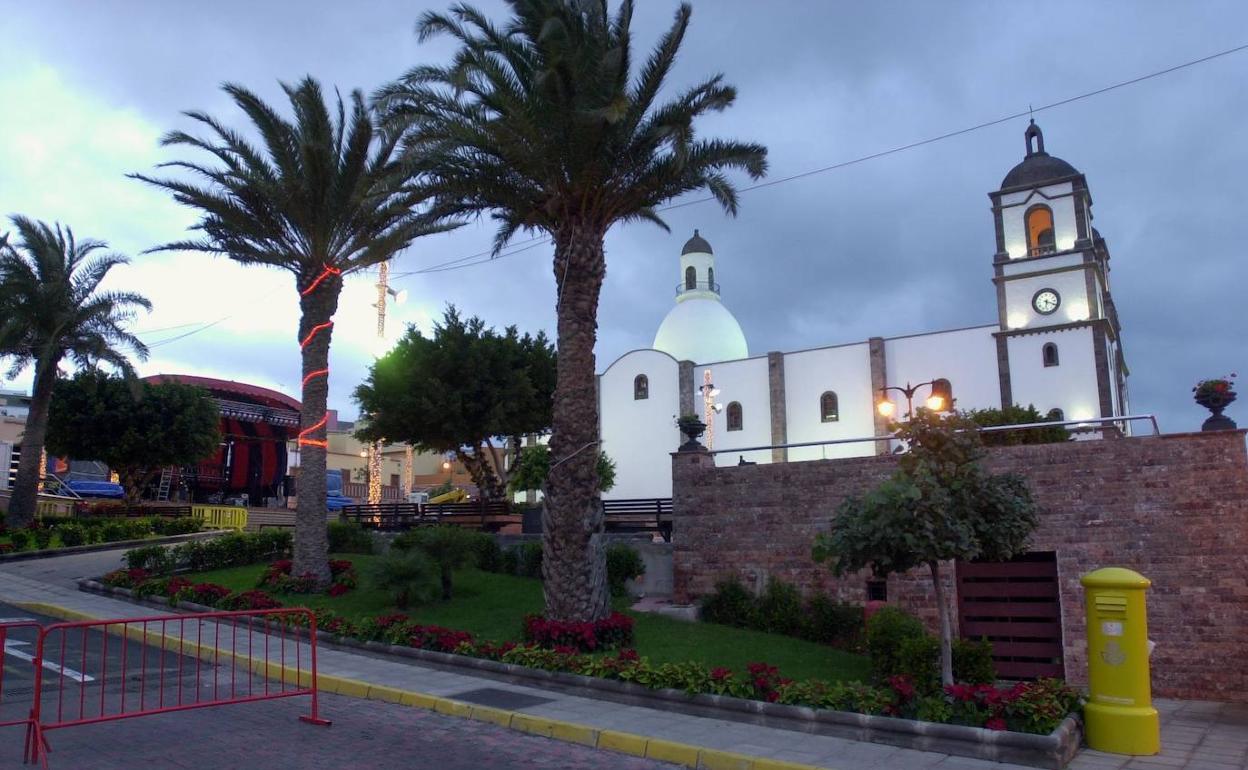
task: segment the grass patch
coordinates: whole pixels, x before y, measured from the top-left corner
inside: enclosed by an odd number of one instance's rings
[[[783,675],[794,679],[865,680],[869,674],[867,658],[800,639],[705,623],[690,623],[650,613],[628,612],[635,620],[636,650],[656,663],[694,661],[741,670],[750,662],[765,662],[778,666]],[[448,602],[434,601],[405,611],[415,622],[468,631],[482,639],[497,641],[520,640],[523,616],[543,611],[542,586],[540,580],[483,572],[472,567],[455,572],[454,598]],[[337,554],[332,557],[352,560],[360,577],[360,587],[338,598],[321,595],[279,596],[286,605],[330,609],[346,617],[358,619],[397,611],[386,593],[370,588],[368,574],[371,564],[380,557],[355,554]],[[254,588],[266,566],[250,565],[188,575],[193,581],[217,583],[239,591]]]

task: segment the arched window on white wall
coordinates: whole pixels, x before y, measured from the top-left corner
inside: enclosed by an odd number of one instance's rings
[[[728,404],[726,412],[727,431],[739,431],[743,429],[743,412],[741,404],[735,401]]]
[[[822,394],[820,398],[820,410],[822,422],[835,422],[839,421],[839,400],[837,394],[832,391],[827,391]]]
[[[1055,252],[1055,235],[1053,215],[1052,210],[1046,205],[1038,204],[1029,208],[1025,215],[1025,222],[1027,233],[1029,256],[1035,256]]]
[[[634,400],[644,400],[648,399],[648,380],[647,376],[643,374],[638,374],[634,380]]]
[[[685,287],[690,290],[695,289],[697,280],[695,267],[690,266],[686,268],[685,275]]]
[[[1043,365],[1046,367],[1054,367],[1059,365],[1059,353],[1056,344],[1051,342],[1043,345],[1042,352]]]
[[[715,286],[714,267],[708,267],[708,284],[707,288],[712,291],[715,291]]]

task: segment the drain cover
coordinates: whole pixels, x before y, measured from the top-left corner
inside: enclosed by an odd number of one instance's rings
[[[452,699],[496,708],[509,709],[520,709],[552,702],[555,699],[538,697],[522,693],[496,688],[480,688],[446,696]]]

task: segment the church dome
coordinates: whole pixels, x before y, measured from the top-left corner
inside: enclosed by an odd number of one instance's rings
[[[748,349],[745,337],[740,325],[731,312],[717,299],[693,297],[676,304],[669,312],[659,327],[653,345],[655,349],[668,353],[678,360],[687,360],[704,363],[748,358]]]
[[[714,254],[710,245],[705,239],[703,239],[696,228],[694,235],[685,244],[682,250],[682,255],[693,253],[697,253]]]
[[[1033,120],[1025,133],[1027,154],[1024,160],[1011,169],[1002,181],[1001,189],[1037,185],[1054,180],[1079,175],[1080,171],[1064,160],[1048,154],[1044,149],[1044,139],[1039,127]],[[1033,149],[1033,139],[1038,145]]]

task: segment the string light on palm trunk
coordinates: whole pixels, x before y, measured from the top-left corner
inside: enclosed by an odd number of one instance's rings
[[[380,349],[385,339],[385,321],[388,297],[393,297],[397,305],[406,299],[406,291],[397,292],[389,287],[390,263],[386,261],[379,264],[377,288],[377,300],[374,306],[377,311],[377,336]],[[381,463],[383,442],[379,440],[368,444],[368,501],[371,505],[380,503],[382,498]],[[410,466],[410,446],[408,452],[408,462]]]
[[[714,437],[714,415],[722,411],[723,407],[714,400],[721,392],[714,386],[711,376],[711,370],[704,370],[703,384],[700,389],[703,395],[704,407],[704,422],[706,426],[706,444],[708,449],[713,449]]]
[[[328,449],[328,442],[326,438],[318,438],[314,435],[324,428],[328,421],[328,410],[316,423],[301,430],[296,441],[298,446],[314,446]],[[301,291],[301,296],[308,296],[314,291],[330,276],[340,276],[342,270],[327,264],[322,271],[306,288]],[[306,349],[321,332],[331,329],[333,325],[332,320],[314,326],[300,342],[301,349]],[[310,381],[318,377],[328,378],[329,369],[325,368],[307,373],[303,379],[302,384],[305,388]]]

